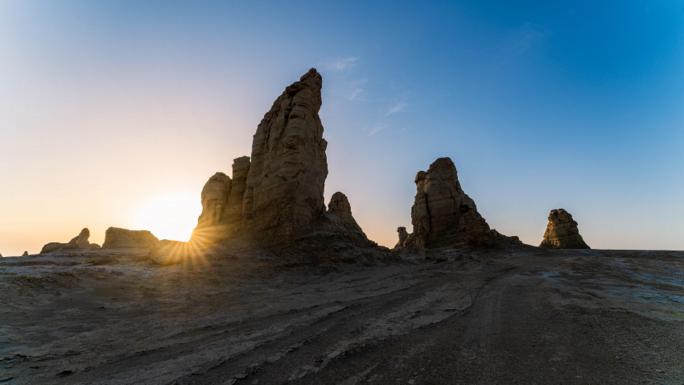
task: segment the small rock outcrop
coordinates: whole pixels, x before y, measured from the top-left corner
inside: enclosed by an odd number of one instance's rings
[[[198,220],[198,225],[206,227],[216,225],[221,223],[224,210],[227,203],[231,187],[231,179],[225,174],[221,172],[217,172],[208,180],[204,186],[201,194],[202,212]]]
[[[159,241],[150,231],[144,230],[130,230],[121,228],[111,227],[106,230],[105,236],[105,240],[102,246],[103,249],[124,248],[135,248],[152,249],[158,246]]]
[[[24,251],[22,255],[24,257],[29,256],[29,255],[28,251]]]
[[[367,262],[395,258],[389,251],[389,249],[379,246],[374,242],[369,240],[352,215],[351,205],[346,195],[340,192],[336,192],[331,197],[327,210],[310,225],[301,231],[300,236],[294,241],[280,248],[279,255],[299,259],[304,263],[329,262]]]
[[[394,248],[392,249],[396,250],[400,250],[406,246],[406,241],[409,237],[409,233],[407,232],[406,227],[401,226],[397,228],[398,237],[398,241]]]
[[[44,254],[57,251],[74,250],[80,250],[97,249],[101,247],[97,244],[91,243],[89,241],[90,232],[88,228],[83,228],[79,234],[67,243],[52,242],[45,245],[42,247],[40,254]]]
[[[484,219],[479,213],[474,202],[462,189],[458,180],[456,168],[450,158],[444,157],[436,160],[430,165],[427,171],[418,171],[415,180],[417,190],[411,212],[413,231],[409,236],[399,230],[399,242],[396,248],[401,249],[422,250],[434,248],[493,247],[508,245],[522,245],[516,237],[506,237],[491,229]]]
[[[346,195],[341,192],[337,192],[332,195],[329,203],[327,212],[328,216],[333,222],[337,223],[349,231],[356,232],[365,237],[365,235],[360,227],[352,215],[351,206]]]
[[[548,217],[548,223],[540,246],[541,248],[564,249],[587,249],[591,248],[585,242],[581,236],[578,229],[578,224],[573,218],[571,214],[563,208],[551,210]]]

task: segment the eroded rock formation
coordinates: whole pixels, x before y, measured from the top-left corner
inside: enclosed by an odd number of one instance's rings
[[[246,188],[243,200],[243,209],[244,227],[254,237],[263,242],[273,243],[288,242],[300,236],[302,230],[320,217],[326,211],[323,196],[325,180],[328,174],[326,152],[327,143],[323,137],[323,128],[318,112],[321,106],[321,96],[322,78],[315,69],[311,69],[296,82],[286,88],[260,122],[253,140],[251,162],[246,181]]]
[[[90,233],[88,228],[83,228],[79,234],[67,243],[52,242],[47,244],[43,246],[40,253],[44,254],[57,251],[72,250],[79,250],[96,249],[100,247],[99,245],[89,242]]]
[[[207,181],[203,188],[201,195],[201,199],[203,210],[198,220],[198,224],[203,227],[216,225],[221,223],[224,210],[226,206],[231,187],[231,179],[225,174],[221,172],[217,172]]]
[[[332,195],[329,203],[327,212],[329,219],[350,231],[361,233],[365,238],[365,235],[360,227],[352,215],[351,206],[346,195],[341,192],[337,192]]]
[[[105,236],[105,240],[102,246],[103,249],[122,248],[134,248],[153,249],[158,246],[159,241],[150,231],[144,230],[130,230],[121,228],[111,227],[106,230]]]
[[[450,157],[436,159],[429,167],[428,171],[418,171],[415,180],[417,190],[411,212],[413,231],[411,235],[406,235],[399,231],[400,238],[397,247],[416,250],[447,247],[457,248],[462,247],[489,247],[521,244],[516,237],[506,237],[491,229],[482,216],[478,213],[475,203],[462,189],[458,180],[456,169]]]
[[[402,226],[397,228],[398,237],[398,241],[394,248],[394,250],[399,250],[403,249],[406,245],[406,239],[407,241],[409,235],[405,227]]]
[[[590,247],[585,243],[578,230],[578,224],[573,218],[571,214],[563,208],[551,210],[548,217],[548,222],[543,239],[540,245],[541,248],[566,249],[589,249]]]
[[[254,242],[261,246],[289,246],[296,240],[335,231],[367,241],[365,235],[352,216],[348,199],[341,193],[334,193],[327,211],[324,201],[324,185],[328,171],[326,153],[327,142],[323,138],[323,127],[318,113],[321,106],[321,94],[322,78],[315,69],[311,69],[296,82],[290,85],[275,101],[258,126],[253,140],[251,157],[242,157],[234,160],[231,178],[220,172],[211,177],[203,189],[202,198],[203,211],[193,235],[193,242],[202,243],[239,239]]]

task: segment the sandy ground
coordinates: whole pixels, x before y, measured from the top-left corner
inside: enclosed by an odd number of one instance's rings
[[[135,251],[105,255],[100,251],[77,257],[0,258],[0,384],[545,384],[684,384],[684,252],[550,251],[529,250],[485,255],[440,254],[439,261],[403,262],[372,265],[284,266],[251,257],[196,260],[185,265],[159,267]]]

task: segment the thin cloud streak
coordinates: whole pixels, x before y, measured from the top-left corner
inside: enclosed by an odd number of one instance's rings
[[[328,69],[336,71],[344,71],[348,70],[352,68],[356,65],[360,58],[351,56],[351,57],[339,58],[327,64]]]
[[[405,110],[408,105],[406,102],[402,101],[391,106],[385,113],[385,117],[388,117],[397,113],[403,112]]]

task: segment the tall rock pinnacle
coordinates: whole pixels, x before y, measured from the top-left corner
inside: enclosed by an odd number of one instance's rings
[[[325,212],[324,193],[324,184],[328,173],[326,153],[327,142],[323,138],[323,127],[318,114],[322,102],[321,97],[322,78],[315,69],[310,69],[300,80],[290,85],[276,100],[259,125],[253,139],[251,163],[246,182],[246,189],[243,200],[243,214],[247,230],[263,239],[277,242],[293,239],[299,230],[310,224]]]
[[[192,239],[208,238],[209,242],[237,237],[258,241],[262,245],[272,245],[290,242],[298,237],[325,214],[324,185],[328,172],[326,153],[327,142],[323,138],[323,127],[318,113],[322,102],[321,97],[322,77],[315,69],[311,69],[297,81],[286,88],[262,119],[253,138],[251,158],[245,156],[234,160],[232,179],[221,173],[214,175],[205,186],[202,199],[203,211]]]

